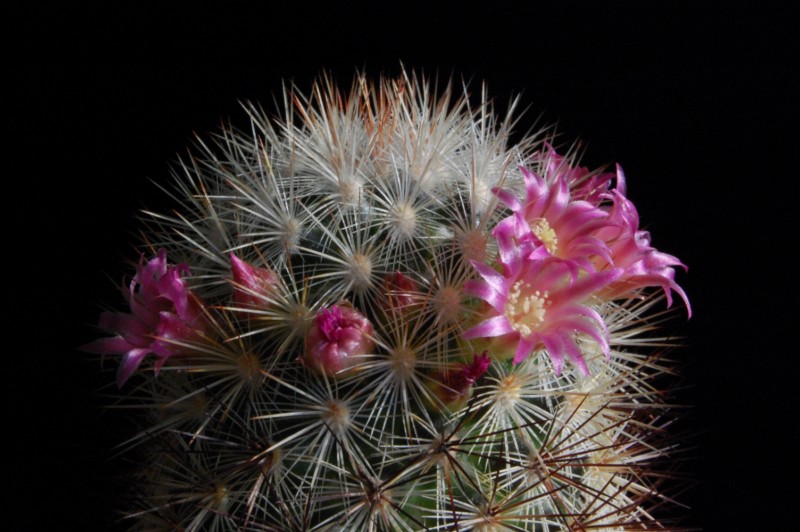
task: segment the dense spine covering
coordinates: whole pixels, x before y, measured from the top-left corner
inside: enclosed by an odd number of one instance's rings
[[[127,511],[134,528],[190,530],[615,530],[669,528],[658,516],[668,499],[662,462],[676,446],[665,434],[675,415],[662,386],[675,365],[664,357],[665,339],[656,332],[665,315],[661,302],[676,291],[689,306],[684,291],[673,281],[677,259],[653,249],[626,194],[623,172],[588,171],[553,149],[546,130],[509,145],[513,119],[500,120],[484,94],[476,106],[446,87],[442,95],[422,79],[406,74],[374,85],[360,75],[347,95],[323,79],[308,96],[287,90],[283,117],[273,120],[256,106],[246,105],[251,121],[249,131],[222,130],[181,165],[169,192],[177,204],[173,213],[146,213],[146,253],[126,293],[130,313],[105,314],[99,326],[112,336],[84,346],[90,352],[122,355],[118,380],[122,393],[148,413],[149,423],[130,441],[144,456],[135,505]]]

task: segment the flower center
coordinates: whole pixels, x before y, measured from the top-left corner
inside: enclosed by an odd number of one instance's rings
[[[511,288],[506,302],[504,314],[509,321],[512,328],[524,336],[528,336],[539,329],[544,322],[546,311],[545,307],[550,304],[548,292],[532,291],[530,284],[524,281],[517,281]]]
[[[545,218],[538,218],[532,222],[530,226],[532,231],[536,236],[545,246],[548,252],[552,255],[556,254],[558,242],[557,235]]]

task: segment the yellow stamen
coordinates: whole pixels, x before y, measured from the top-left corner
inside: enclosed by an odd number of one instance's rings
[[[542,293],[538,290],[530,292],[531,287],[529,283],[522,281],[517,281],[512,287],[507,299],[504,313],[512,328],[524,336],[528,336],[539,329],[544,322],[546,311],[545,306],[550,303],[548,299],[549,295],[547,291]]]
[[[532,231],[536,236],[545,246],[548,252],[552,255],[556,254],[558,247],[558,240],[555,232],[545,218],[538,218],[531,223],[530,226]]]

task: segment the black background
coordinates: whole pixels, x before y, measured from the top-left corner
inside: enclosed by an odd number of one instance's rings
[[[699,482],[680,499],[691,506],[686,524],[711,530],[774,530],[797,519],[797,506],[781,504],[781,498],[797,496],[797,342],[792,339],[799,319],[794,253],[797,247],[797,173],[788,161],[797,146],[797,19],[788,4],[725,2],[614,2],[602,7],[579,3],[491,3],[350,2],[277,8],[264,2],[195,4],[168,10],[127,5],[5,7],[3,184],[5,286],[9,288],[5,317],[4,441],[6,522],[17,523],[20,530],[71,526],[82,531],[115,529],[115,498],[123,486],[110,450],[126,435],[124,418],[104,409],[103,387],[114,377],[76,347],[98,336],[94,326],[101,305],[119,302],[118,284],[133,259],[138,209],[170,207],[148,179],[167,180],[168,166],[199,135],[215,131],[224,119],[246,126],[238,101],[257,100],[269,107],[286,79],[305,89],[324,68],[347,86],[357,68],[373,75],[399,73],[401,64],[431,74],[471,78],[473,90],[485,79],[500,108],[518,92],[529,107],[519,129],[556,122],[564,143],[582,139],[588,166],[621,162],[628,177],[629,193],[660,250],[679,256],[691,269],[678,277],[693,302],[695,315],[687,324],[681,315],[671,325],[688,339],[678,356],[690,364],[681,401],[695,405],[684,427],[696,435],[685,443],[694,458],[684,466]]]

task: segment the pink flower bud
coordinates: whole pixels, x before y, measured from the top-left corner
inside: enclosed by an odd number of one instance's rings
[[[278,279],[276,274],[271,270],[255,267],[232,254],[230,254],[233,288],[233,305],[249,308],[264,308],[269,305],[269,299],[274,297],[275,289]]]
[[[372,352],[376,345],[373,339],[373,328],[369,320],[352,307],[349,303],[343,302],[320,311],[315,318],[315,322],[308,331],[306,337],[306,352],[303,362],[309,367],[331,375],[340,374],[354,367],[358,362],[359,356]]]
[[[487,371],[490,364],[490,358],[485,351],[480,355],[474,354],[472,363],[466,364],[460,364],[458,368],[445,373],[441,373],[435,376],[437,383],[434,391],[444,404],[459,406],[462,401],[467,399],[475,382]]]

